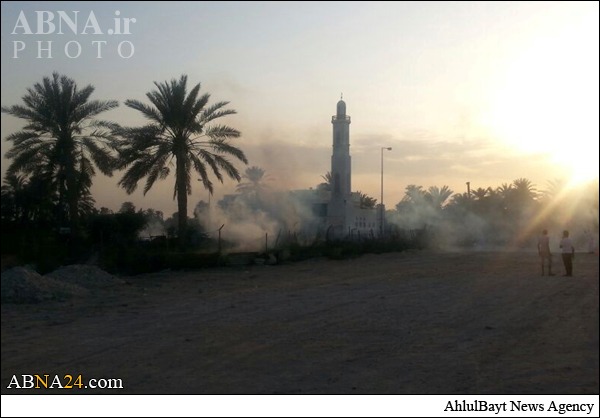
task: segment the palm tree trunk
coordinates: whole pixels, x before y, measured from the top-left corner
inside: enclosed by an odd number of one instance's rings
[[[76,168],[76,161],[74,145],[72,139],[67,137],[63,140],[65,143],[64,162],[66,190],[66,197],[69,210],[69,214],[71,243],[73,251],[77,250],[79,246],[78,240],[79,236],[79,230],[78,232],[79,223],[78,202],[79,198],[78,193],[78,188],[79,190],[75,166]]]
[[[185,157],[179,157],[178,155],[176,165],[177,191],[178,213],[178,235],[179,247],[182,252],[185,248],[185,242],[187,226],[187,204],[186,161]]]
[[[80,240],[79,225],[78,200],[75,192],[69,192],[69,196],[68,200],[70,217],[70,247],[69,251],[71,256],[75,260],[80,256],[81,244]]]

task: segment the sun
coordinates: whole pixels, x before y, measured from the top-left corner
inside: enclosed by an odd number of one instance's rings
[[[486,123],[496,137],[515,150],[526,153],[547,155],[553,163],[571,174],[570,183],[575,184],[598,178],[599,166],[598,152],[599,132],[599,115],[598,26],[597,17],[588,25],[576,25],[565,30],[539,37],[529,44],[510,62],[494,90],[486,118]],[[589,27],[595,27],[595,34],[590,31]]]

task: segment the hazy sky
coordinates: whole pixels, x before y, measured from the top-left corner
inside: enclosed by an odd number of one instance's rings
[[[472,188],[497,186],[525,176],[543,190],[549,180],[598,178],[599,102],[599,2],[143,2],[2,2],[1,103],[5,106],[19,103],[27,88],[56,71],[75,79],[80,86],[95,85],[94,99],[140,99],[159,82],[188,74],[191,85],[200,82],[213,101],[227,100],[239,114],[221,119],[243,133],[234,143],[246,152],[251,164],[267,169],[276,187],[295,189],[315,187],[330,168],[332,133],[331,117],[342,92],[351,119],[350,134],[353,171],[352,188],[380,199],[381,147],[393,147],[384,154],[385,203],[390,207],[401,199],[406,185],[448,186],[456,192],[464,192],[468,180]],[[116,185],[122,174],[117,172],[111,179],[98,174],[92,188],[97,205],[117,210],[123,201],[133,201],[138,208],[156,208],[169,216],[176,211],[172,178],[156,184],[144,198],[141,191],[128,195]],[[102,117],[125,124],[138,125],[143,122],[137,112],[122,105]],[[4,138],[24,125],[17,118],[2,114],[2,157],[10,146]],[[65,22],[59,35],[57,12],[63,10],[72,18],[77,10],[78,35],[73,34]],[[38,27],[36,10],[54,13],[55,32],[48,35],[49,25]],[[130,18],[130,34],[108,35],[117,17],[124,32],[124,18]],[[208,194],[197,184],[189,200],[191,208]],[[45,50],[38,59],[38,42],[52,41],[52,59]],[[234,181],[216,187],[216,198],[235,189]],[[94,26],[84,29],[92,11],[102,33],[94,34]],[[33,33],[27,35],[18,17],[22,10]],[[63,48],[70,40],[68,55],[77,56],[77,45],[81,46],[81,56],[69,59]],[[95,41],[105,41],[100,59]],[[3,176],[9,162],[2,158]]]

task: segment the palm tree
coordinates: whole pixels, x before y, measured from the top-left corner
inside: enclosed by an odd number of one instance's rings
[[[471,191],[471,195],[473,200],[472,205],[472,209],[474,213],[485,219],[491,219],[495,201],[495,194],[494,189],[490,187],[484,188],[480,187],[476,189]]]
[[[329,171],[325,173],[327,174],[321,176],[321,177],[324,181],[325,182],[319,184],[317,187],[319,190],[330,191],[332,190],[333,179],[330,171]]]
[[[23,220],[29,216],[26,212],[25,193],[27,184],[24,176],[8,172],[3,181],[4,183],[1,187],[1,196],[2,218],[3,220],[12,221]]]
[[[450,200],[449,206],[450,205],[455,208],[459,208],[462,211],[467,211],[470,206],[471,200],[467,192],[461,194],[460,193],[456,194],[454,194]]]
[[[537,192],[535,187],[531,181],[525,178],[520,178],[513,181],[513,189],[518,201],[523,204],[528,204],[535,200],[537,196]]]
[[[208,167],[222,184],[223,178],[221,170],[230,178],[240,181],[241,177],[237,169],[225,156],[231,156],[247,164],[247,159],[243,152],[229,143],[229,138],[238,138],[241,132],[228,126],[219,124],[209,125],[214,119],[237,113],[233,110],[224,108],[229,102],[218,102],[208,107],[210,95],[206,93],[200,96],[200,82],[187,92],[187,75],[182,75],[179,80],[173,79],[169,82],[154,83],[157,89],[145,94],[151,104],[147,105],[137,100],[126,100],[125,105],[142,113],[149,122],[146,126],[131,128],[121,128],[117,131],[123,139],[119,148],[122,159],[121,167],[126,171],[119,183],[129,194],[135,191],[140,180],[146,178],[144,196],[158,179],[165,179],[170,173],[170,167],[175,166],[175,176],[174,195],[177,199],[178,207],[178,229],[180,248],[183,249],[187,224],[187,198],[191,191],[191,170],[195,171],[206,189],[213,194],[213,184],[209,178]]]
[[[425,197],[426,193],[421,186],[412,184],[405,187],[405,193],[400,202],[396,204],[396,210],[398,215],[405,220],[406,224],[411,226],[409,227],[418,227],[423,224],[426,217],[423,210],[426,205]]]
[[[246,169],[244,174],[242,177],[248,180],[247,182],[244,182],[237,185],[236,190],[242,193],[252,193],[256,195],[260,194],[264,189],[268,187],[264,182],[270,180],[270,177],[267,175],[265,170],[257,166],[253,166]]]
[[[559,179],[555,179],[547,182],[548,184],[548,188],[541,192],[541,196],[545,203],[551,202],[556,199],[560,198],[566,188],[567,184],[566,180]]]
[[[453,192],[447,185],[443,185],[441,189],[436,186],[431,186],[426,193],[425,197],[432,205],[436,210],[441,210],[445,205],[448,200],[453,193]]]
[[[419,186],[412,184],[405,187],[405,195],[402,200],[402,202],[406,202],[415,204],[420,205],[423,203],[425,196],[426,192],[422,188],[422,186]]]
[[[534,208],[537,203],[536,199],[538,195],[535,187],[531,181],[525,178],[521,178],[514,180],[512,184],[513,188],[510,194],[507,204],[508,211],[521,223],[527,223],[528,218],[533,215]]]
[[[369,196],[366,194],[359,191],[358,194],[359,194],[360,204],[360,208],[367,209],[374,209],[377,202],[377,199]]]
[[[471,193],[476,200],[482,202],[488,197],[490,192],[490,188],[482,188],[480,187],[475,190],[471,191]]]
[[[496,193],[500,198],[504,200],[508,198],[513,188],[512,184],[502,183],[502,185],[497,187],[496,189]]]
[[[97,115],[118,106],[118,102],[113,100],[106,101],[90,100],[94,87],[89,85],[80,90],[75,81],[66,76],[53,73],[52,78],[44,77],[42,83],[36,83],[22,98],[24,105],[15,105],[8,107],[2,107],[1,111],[28,121],[27,125],[20,131],[9,135],[6,140],[13,143],[13,147],[6,153],[6,157],[13,160],[8,169],[11,173],[27,175],[46,179],[58,193],[59,207],[66,204],[73,237],[77,236],[80,201],[88,193],[92,178],[95,174],[94,164],[104,174],[110,176],[115,166],[113,152],[111,130],[116,126],[108,122],[94,120]]]

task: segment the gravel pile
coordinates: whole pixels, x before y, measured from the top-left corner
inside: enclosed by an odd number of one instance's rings
[[[89,292],[80,286],[56,280],[46,276],[42,276],[34,271],[24,267],[14,267],[1,273],[1,288],[0,290],[2,303],[37,303],[49,300],[64,300],[74,296],[83,296]]]
[[[1,303],[37,303],[49,300],[64,300],[76,296],[84,296],[89,294],[90,290],[104,288],[126,283],[122,280],[108,273],[95,266],[87,265],[68,265],[60,268],[44,276],[28,268],[19,266],[3,271],[1,275]]]
[[[95,289],[108,287],[126,283],[123,280],[110,274],[95,266],[89,265],[69,265],[60,268],[44,276],[63,282],[77,285],[89,289]]]

